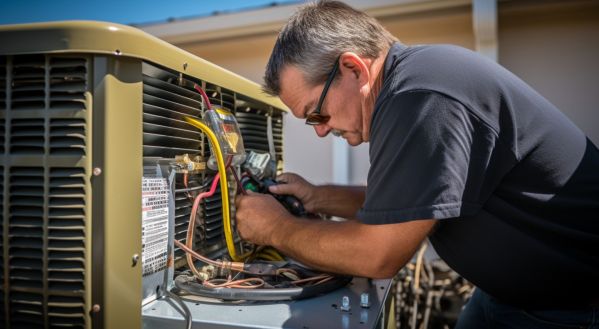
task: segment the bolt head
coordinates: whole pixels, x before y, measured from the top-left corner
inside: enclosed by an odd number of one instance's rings
[[[343,296],[342,299],[342,301],[340,309],[341,311],[348,312],[351,310],[350,300],[348,296]]]
[[[102,169],[98,167],[97,167],[93,169],[93,174],[94,176],[98,176],[101,175],[102,171]]]
[[[139,254],[134,254],[132,257],[132,267],[135,267],[137,264],[139,260]]]
[[[101,308],[99,304],[94,304],[92,307],[91,312],[94,313],[99,313],[101,310]]]
[[[370,307],[369,294],[367,293],[362,293],[360,297],[360,306],[364,308],[366,308]]]

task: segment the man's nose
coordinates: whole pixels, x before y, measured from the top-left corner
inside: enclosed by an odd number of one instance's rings
[[[325,124],[314,125],[314,129],[316,133],[319,137],[323,137],[327,136],[332,129],[332,128]]]

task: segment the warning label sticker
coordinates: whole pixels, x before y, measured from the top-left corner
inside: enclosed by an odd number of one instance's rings
[[[167,180],[164,178],[154,178],[142,177],[142,275],[148,275],[159,271],[165,269],[167,264],[168,224],[169,213],[168,202],[169,193]]]

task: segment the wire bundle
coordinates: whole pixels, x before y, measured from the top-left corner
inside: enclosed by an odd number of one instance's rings
[[[405,266],[395,277],[394,292],[396,299],[396,327],[400,329],[405,328],[417,329],[438,328],[453,328],[462,307],[470,297],[474,287],[468,282],[453,271],[440,259],[429,260],[424,256],[429,242],[424,242],[413,261]]]
[[[211,149],[215,156],[218,170],[211,183],[209,190],[198,194],[194,197],[189,192],[188,196],[193,199],[192,207],[188,225],[185,243],[175,240],[175,245],[186,253],[186,259],[191,273],[185,273],[174,280],[179,289],[188,293],[228,300],[235,299],[270,300],[301,298],[326,292],[346,284],[352,278],[338,277],[323,273],[318,273],[296,266],[289,266],[275,249],[265,246],[254,246],[251,251],[239,254],[235,248],[230,215],[229,192],[227,173],[229,169],[237,185],[238,193],[246,193],[242,186],[229,156],[226,163],[217,137],[209,127],[201,121],[187,116],[186,121],[202,131],[208,138],[211,144]],[[193,242],[197,213],[202,199],[215,195],[218,184],[220,186],[222,201],[223,227],[229,257],[233,261],[209,259],[193,250]],[[207,95],[197,84],[193,87],[200,93],[208,111],[212,108]],[[196,259],[207,265],[198,270],[195,264]],[[187,190],[188,178],[185,174],[183,184]],[[260,259],[269,261],[255,261]],[[250,289],[254,293],[247,293]]]

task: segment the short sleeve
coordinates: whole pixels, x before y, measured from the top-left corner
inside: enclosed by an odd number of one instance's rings
[[[441,219],[473,215],[478,212],[513,162],[504,160],[513,157],[508,149],[498,145],[497,132],[476,117],[461,103],[443,94],[426,90],[400,92],[379,103],[373,117],[369,150],[371,166],[368,175],[366,199],[357,217],[366,224],[386,224],[418,219]]]

